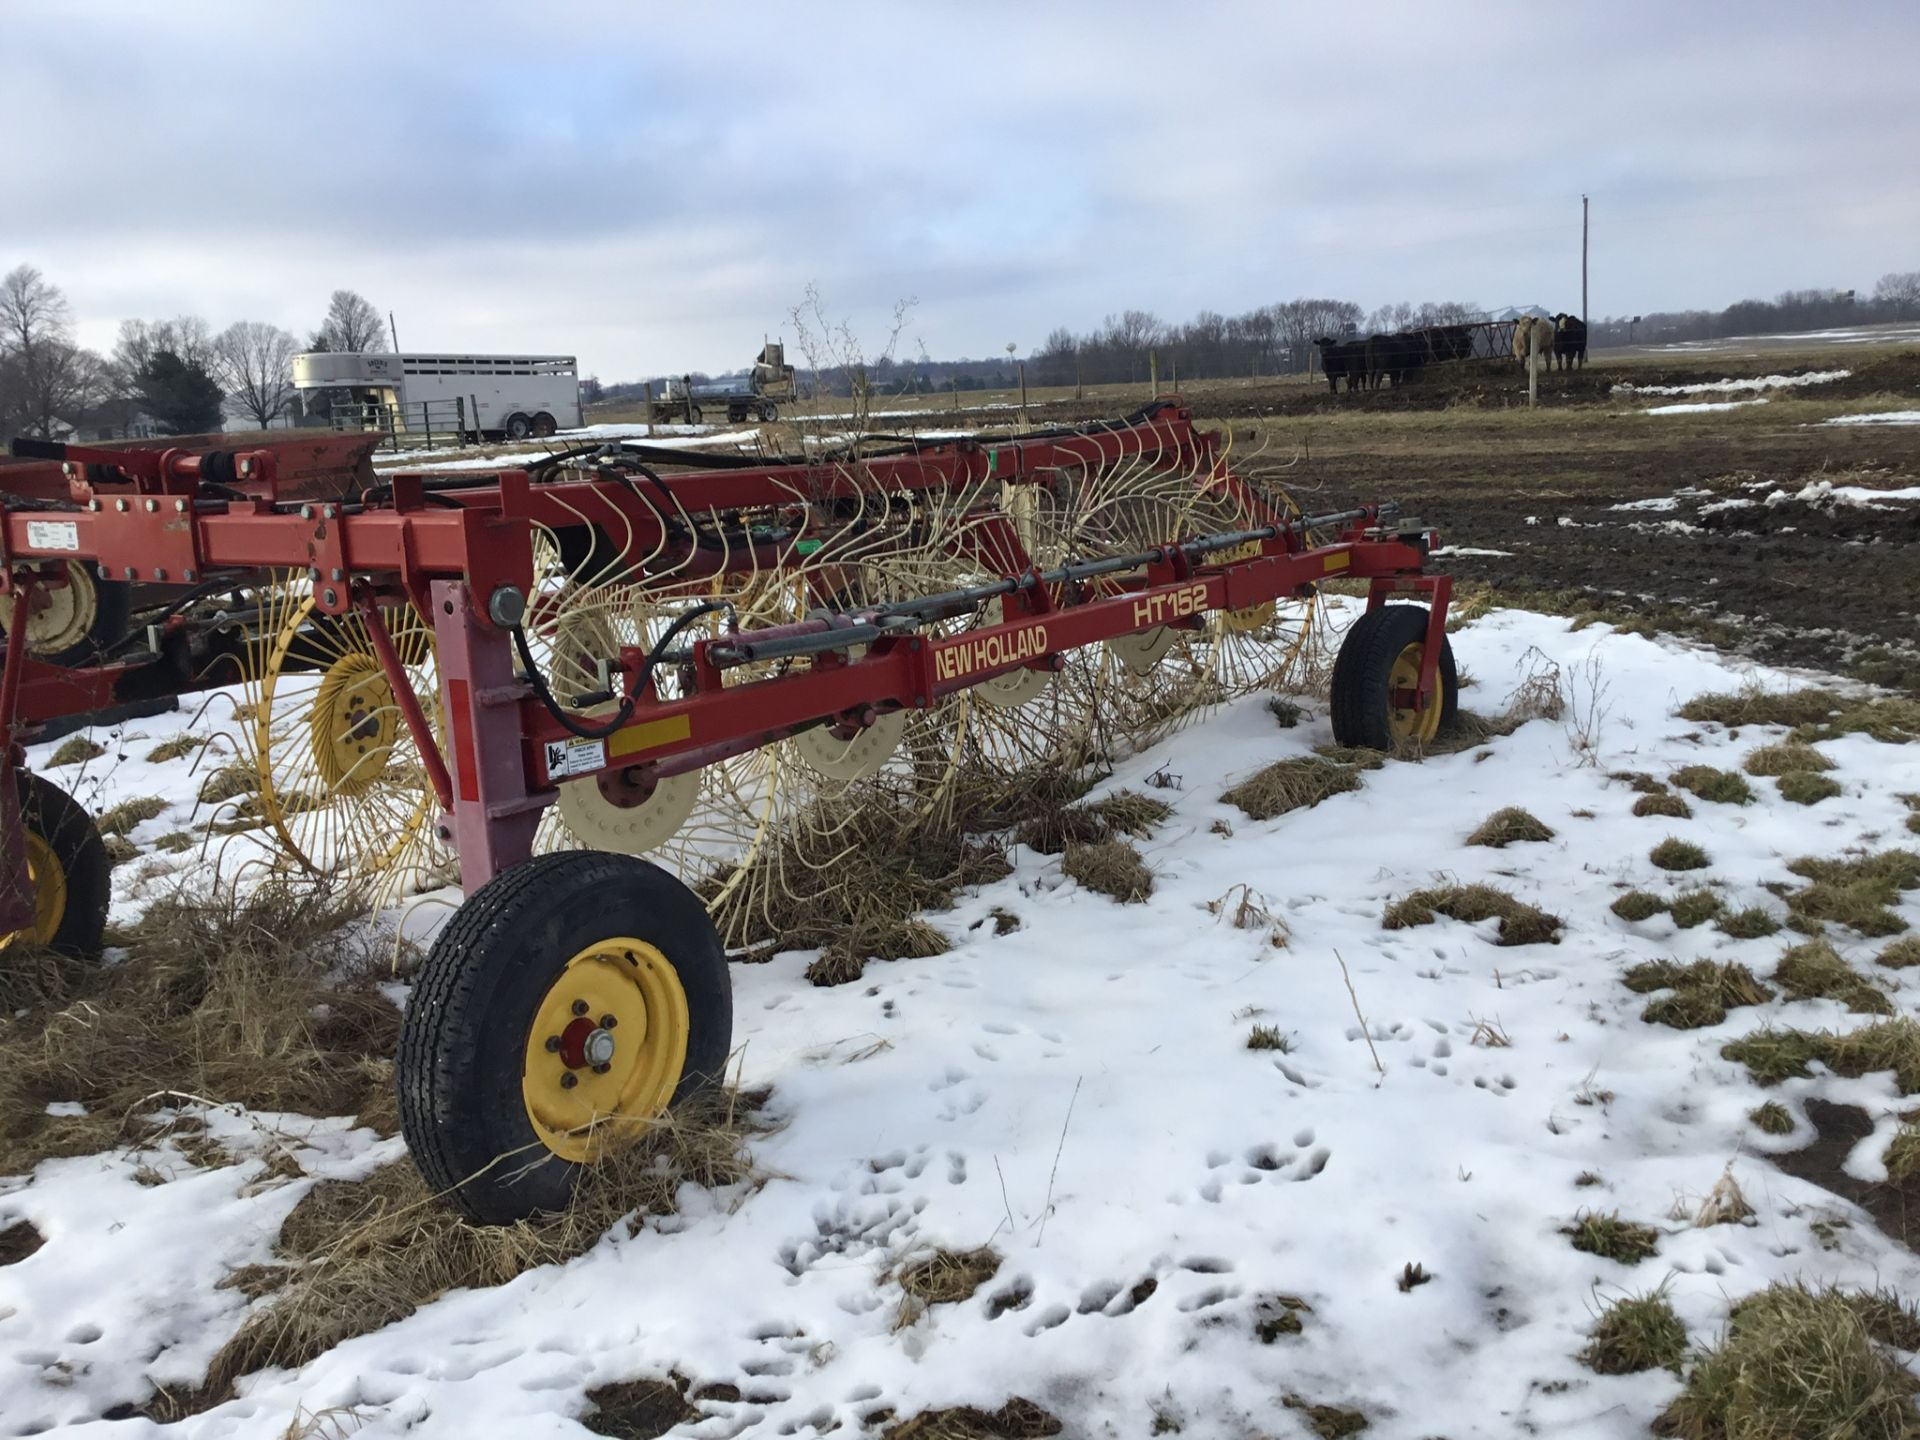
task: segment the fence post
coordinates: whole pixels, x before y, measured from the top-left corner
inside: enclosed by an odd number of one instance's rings
[[[466,442],[466,433],[465,398],[456,396],[456,420],[458,428],[458,437],[457,444],[464,449]]]

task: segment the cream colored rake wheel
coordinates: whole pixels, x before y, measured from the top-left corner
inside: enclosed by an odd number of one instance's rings
[[[259,818],[275,848],[309,873],[329,876],[345,888],[385,900],[444,880],[448,857],[435,835],[437,802],[413,738],[366,626],[357,612],[335,617],[316,610],[310,589],[294,581],[268,592],[248,691],[252,712],[248,731],[257,791],[236,801],[243,819]],[[431,720],[439,714],[432,630],[410,605],[382,607],[383,622],[417,703]]]
[[[561,783],[558,802],[544,815],[534,844],[537,853],[571,849],[596,849],[646,857],[697,889],[710,908],[722,904],[746,876],[768,835],[778,796],[779,769],[765,750],[755,750],[679,775],[658,777],[640,765]],[[661,598],[641,584],[582,587],[553,604],[554,614],[528,627],[551,692],[562,701],[600,688],[599,660],[614,660],[623,646],[647,648],[696,597]],[[680,693],[680,676],[665,667],[655,675],[656,692],[669,700]],[[574,711],[586,722],[603,721],[617,706],[607,700]],[[682,640],[719,634],[722,617],[716,612]]]

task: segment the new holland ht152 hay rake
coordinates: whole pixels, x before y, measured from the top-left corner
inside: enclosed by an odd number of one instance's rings
[[[1203,706],[1286,679],[1308,637],[1317,583],[1334,576],[1368,581],[1368,612],[1349,630],[1334,668],[1332,711],[1341,743],[1378,747],[1434,735],[1456,703],[1444,624],[1450,581],[1423,570],[1432,534],[1379,505],[1310,517],[1228,464],[1227,442],[1166,401],[1125,419],[1069,429],[767,461],[690,457],[617,442],[583,447],[492,473],[286,483],[291,442],[234,452],[92,450],[16,441],[15,451],[57,465],[66,495],[23,497],[0,470],[0,610],[57,619],[57,653],[20,626],[0,672],[6,775],[0,787],[0,943],[98,953],[106,914],[108,863],[92,820],[69,796],[23,767],[20,745],[48,721],[246,679],[252,691],[241,717],[252,772],[227,826],[265,838],[285,863],[384,900],[456,877],[467,898],[439,933],[412,992],[396,1071],[404,1133],[425,1177],[477,1220],[502,1221],[562,1205],[600,1149],[721,1073],[732,1041],[727,948],[764,938],[794,835],[822,826],[821,863],[831,863],[833,816],[878,805],[925,817],[952,803],[956,777],[985,769],[1016,778],[1063,771],[1164,733]],[[132,585],[186,587],[144,618],[112,597]]]

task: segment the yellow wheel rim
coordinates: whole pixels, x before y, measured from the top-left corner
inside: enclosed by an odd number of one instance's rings
[[[641,1127],[665,1109],[677,1087],[685,1063],[690,1027],[688,1003],[674,967],[655,946],[631,937],[612,937],[587,947],[571,958],[539,1004],[528,1034],[523,1062],[522,1097],[537,1136],[552,1153],[574,1162],[590,1162],[604,1136]]]
[[[316,771],[328,788],[338,795],[361,795],[384,774],[400,719],[394,694],[376,657],[358,651],[337,657],[324,673],[307,723]]]
[[[1407,645],[1395,660],[1389,679],[1389,732],[1396,741],[1408,740],[1425,743],[1437,736],[1443,708],[1441,690],[1443,681],[1436,672],[1434,691],[1423,706],[1394,706],[1391,698],[1395,692],[1416,690],[1425,649],[1422,641]]]
[[[68,889],[66,873],[49,842],[37,833],[26,830],[23,834],[27,872],[34,896],[34,918],[31,926],[0,937],[0,950],[18,941],[38,945],[48,945],[58,932],[67,907]]]

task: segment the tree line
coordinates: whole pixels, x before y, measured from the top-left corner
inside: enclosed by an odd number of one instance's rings
[[[386,351],[386,328],[370,302],[352,290],[334,291],[323,319],[304,345],[290,332],[263,321],[240,320],[217,332],[200,316],[122,321],[112,353],[104,356],[75,343],[71,307],[64,293],[33,266],[22,264],[0,279],[0,434],[56,438],[76,432],[97,439],[219,431],[231,412],[264,429],[296,411],[291,362],[300,350]]]
[[[1784,291],[1772,300],[1746,299],[1718,311],[1696,310],[1650,313],[1639,316],[1605,316],[1590,325],[1590,344],[1667,343],[1742,337],[1778,333],[1787,334],[1920,319],[1920,270],[1888,273],[1880,278],[1871,294],[1863,296],[1855,290],[1805,289]]]

